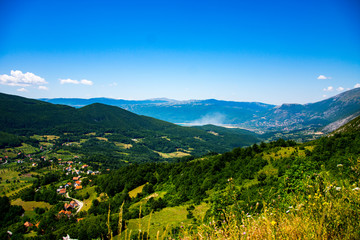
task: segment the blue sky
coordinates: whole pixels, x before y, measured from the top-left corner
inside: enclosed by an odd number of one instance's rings
[[[102,97],[129,99],[144,99],[165,97],[179,100],[212,98],[237,101],[256,101],[274,104],[289,103],[308,103],[321,100],[360,85],[360,2],[356,0],[296,1],[185,1],[89,1],[36,1],[0,0],[0,92],[34,98],[77,97],[81,98]]]

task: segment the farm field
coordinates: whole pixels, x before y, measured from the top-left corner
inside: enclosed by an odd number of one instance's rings
[[[169,207],[163,209],[158,212],[154,212],[150,215],[148,215],[140,219],[133,219],[129,220],[127,224],[128,232],[127,234],[137,232],[141,229],[142,232],[149,232],[149,236],[156,239],[157,234],[162,237],[163,236],[167,236],[172,230],[177,229],[176,231],[180,231],[180,229],[189,228],[194,224],[193,219],[187,218],[188,211],[186,209],[190,206],[184,205],[185,206]],[[202,203],[201,205],[195,206],[194,215],[196,219],[201,221],[209,207],[206,203]],[[122,233],[123,237],[125,236],[125,233]],[[124,239],[122,238],[116,238],[119,239]]]

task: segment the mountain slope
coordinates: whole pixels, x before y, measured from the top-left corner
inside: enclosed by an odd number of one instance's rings
[[[105,98],[83,99],[42,99],[46,101],[59,104],[65,104],[77,107],[91,104],[97,102],[121,107],[135,113],[153,117],[174,123],[189,125],[204,125],[208,124],[217,125],[236,125],[245,128],[255,129],[265,131],[293,130],[310,129],[316,131],[320,130],[329,124],[334,123],[334,125],[327,128],[323,131],[330,131],[360,114],[360,88],[356,88],[319,102],[302,105],[303,104],[284,104],[280,106],[254,102],[242,102],[220,101],[216,99],[180,101],[165,99],[160,99],[137,101],[118,100]]]
[[[331,123],[348,117],[352,115],[357,116],[360,112],[360,88],[356,88],[319,102],[304,105],[298,104],[285,104],[276,107],[267,112],[265,115],[260,118],[256,118],[252,121],[246,122],[245,124],[255,127],[270,128],[284,128],[292,130],[311,127],[319,129],[322,128]]]
[[[104,98],[80,99],[70,99],[58,98],[56,99],[41,99],[41,100],[57,104],[64,104],[75,107],[80,107],[95,103],[102,103],[121,107],[137,114],[149,116],[174,123],[195,124],[236,124],[253,118],[254,115],[261,115],[268,110],[274,107],[274,105],[254,102],[244,102],[222,101],[213,99],[203,100],[199,100],[179,101],[167,99],[160,99],[137,101],[120,100]]]
[[[101,142],[97,139],[93,139],[92,144],[99,145],[104,145],[108,149],[119,149],[114,145],[125,144],[132,146],[131,149],[121,150],[126,155],[141,154],[145,158],[159,154],[164,153],[180,153],[184,155],[199,155],[211,152],[222,152],[230,150],[235,147],[250,145],[259,141],[256,134],[249,132],[244,132],[242,136],[229,132],[225,132],[215,135],[206,130],[180,126],[160,120],[149,117],[141,116],[117,107],[96,103],[77,109],[72,107],[61,105],[57,105],[40,101],[4,94],[0,94],[0,131],[30,136],[34,134],[42,134],[67,135],[62,139],[79,139],[71,136],[80,136],[94,131],[97,137],[102,137],[109,136],[109,142]],[[88,147],[91,151],[91,145],[86,143]]]
[[[339,128],[333,132],[332,133],[332,134],[337,133],[351,133],[360,132],[360,115],[349,122]]]

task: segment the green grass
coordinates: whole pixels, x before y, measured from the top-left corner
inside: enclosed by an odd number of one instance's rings
[[[170,232],[171,228],[178,227],[188,227],[192,226],[193,220],[187,218],[188,211],[185,209],[189,206],[178,206],[176,207],[169,207],[165,208],[158,212],[155,212],[140,219],[132,219],[127,222],[127,226],[128,232],[139,232],[139,228],[144,232],[149,232],[151,239],[156,238],[158,231],[161,237],[165,232],[166,234]],[[200,205],[196,206],[194,211],[194,215],[197,219],[201,220],[209,207],[205,202]],[[150,221],[150,231],[148,231],[149,223]]]
[[[155,152],[161,156],[161,157],[166,158],[178,158],[186,156],[190,156],[191,154],[185,152],[179,151],[169,153],[165,153],[154,151]]]
[[[23,207],[25,211],[33,211],[35,207],[36,208],[46,208],[50,209],[52,205],[46,202],[27,201],[24,201],[19,198],[17,199],[12,201],[11,204],[14,205],[19,205]]]
[[[34,231],[32,231],[28,233],[23,235],[25,239],[26,238],[32,238],[37,237],[37,233]]]
[[[97,198],[97,195],[95,191],[95,186],[91,187],[87,186],[89,187],[87,187],[83,189],[78,191],[80,194],[85,195],[87,193],[89,193],[90,197],[89,198],[84,200],[83,202],[84,204],[82,209],[80,210],[83,211],[88,211],[90,208],[92,204],[92,201]]]
[[[129,190],[129,195],[131,198],[135,198],[139,192],[140,193],[141,193],[143,189],[146,184],[144,184],[140,186],[130,191]]]
[[[164,192],[156,192],[145,197],[138,202],[133,204],[128,208],[131,209],[136,208],[138,207],[139,209],[140,205],[142,205],[146,204],[147,201],[151,198],[157,199],[159,198],[163,198],[166,194],[168,192],[162,191]]]
[[[15,194],[21,190],[31,185],[31,183],[27,183],[28,181],[32,181],[34,179],[27,175],[21,176],[19,176],[19,172],[11,170],[7,168],[3,168],[5,169],[0,169],[0,176],[2,179],[0,185],[0,193],[1,195],[5,195],[9,197]],[[11,183],[6,183],[7,179]]]
[[[300,157],[305,157],[305,150],[301,150],[297,147],[283,147],[279,150],[275,152],[271,152],[263,155],[263,159],[270,161],[270,159],[278,159],[282,158],[289,157],[293,154]],[[306,146],[305,149],[311,151],[313,150],[314,146]],[[296,152],[297,150],[297,154]]]
[[[21,152],[25,154],[30,154],[34,153],[39,149],[37,148],[36,148],[28,144],[24,143],[21,144],[23,145],[19,147],[15,147],[14,149],[19,152]]]
[[[113,142],[116,146],[122,149],[130,149],[130,148],[134,146],[132,144],[128,144],[117,142]]]

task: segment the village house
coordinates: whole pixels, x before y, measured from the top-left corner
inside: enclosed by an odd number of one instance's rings
[[[66,193],[66,189],[64,188],[62,189],[57,189],[58,193],[61,194],[65,194]]]
[[[80,186],[76,186],[75,189],[76,190],[81,190],[82,188],[81,184]]]
[[[79,181],[80,177],[80,176],[76,177],[73,177],[73,181]]]
[[[72,200],[70,203],[70,205],[73,207],[71,208],[75,208],[78,207],[78,203],[76,201]]]
[[[66,203],[64,204],[64,208],[65,210],[74,209],[78,207],[78,205],[76,201],[72,200],[70,203]]]
[[[80,186],[81,185],[81,181],[76,181],[74,185],[76,188],[76,186]]]
[[[58,214],[58,218],[60,218],[64,216],[70,217],[72,215],[71,211],[69,211],[61,210]]]
[[[71,209],[72,207],[69,203],[65,203],[64,205],[64,209],[67,210]]]
[[[34,226],[33,225],[33,224],[27,221],[27,222],[24,223],[24,225],[26,228]]]

